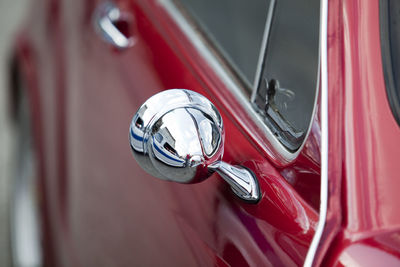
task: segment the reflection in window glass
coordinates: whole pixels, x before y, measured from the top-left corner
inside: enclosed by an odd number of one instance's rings
[[[253,99],[266,118],[266,123],[281,142],[290,150],[294,151],[300,147],[305,137],[312,118],[314,105],[318,83],[319,63],[319,33],[320,11],[320,0],[278,0],[275,4],[266,50],[266,54],[257,92],[257,97]]]
[[[251,86],[255,76],[267,14],[269,4],[270,0],[253,0],[249,1],[241,0],[179,0],[200,25],[202,29],[220,51],[247,83]]]
[[[179,0],[211,41],[250,87],[255,78],[261,49],[265,51],[264,60],[260,67],[261,71],[257,81],[256,91],[252,97],[253,105],[256,110],[264,119],[265,124],[269,127],[278,140],[290,151],[296,151],[304,141],[312,119],[318,83],[319,63],[319,40],[320,0],[253,0],[249,1],[241,0]],[[269,23],[266,47],[261,48],[262,42],[268,16]]]

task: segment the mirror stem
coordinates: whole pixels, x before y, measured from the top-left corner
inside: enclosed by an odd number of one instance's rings
[[[253,203],[255,203],[259,201],[261,197],[259,185],[257,180],[253,172],[245,167],[239,166],[234,166],[222,161],[218,161],[208,166],[208,169],[215,171],[231,186],[232,190],[240,199]]]

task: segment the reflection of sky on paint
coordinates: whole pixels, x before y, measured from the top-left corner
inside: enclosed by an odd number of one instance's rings
[[[180,156],[186,156],[187,154],[194,155],[201,155],[201,146],[199,141],[197,137],[198,136],[196,128],[192,119],[185,109],[177,109],[167,114],[162,118],[163,122],[163,127],[168,127],[169,131],[175,140],[175,149]]]

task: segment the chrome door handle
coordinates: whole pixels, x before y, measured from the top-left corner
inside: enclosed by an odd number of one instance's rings
[[[111,2],[106,2],[99,5],[94,12],[93,21],[96,32],[101,36],[103,40],[115,47],[119,49],[125,49],[133,46],[135,42],[135,38],[132,36],[127,36],[122,32],[118,28],[115,24],[122,21],[129,24],[133,22],[132,16],[128,13],[122,12],[116,5]]]
[[[153,176],[162,179],[182,183],[196,183],[204,180],[209,177],[212,173],[217,172],[231,187],[233,191],[239,198],[252,203],[258,202],[261,196],[259,185],[256,177],[252,171],[240,166],[234,166],[222,161],[224,146],[224,128],[222,118],[215,106],[205,97],[193,91],[181,89],[173,89],[161,92],[148,99],[138,110],[132,120],[130,127],[130,143],[135,159],[144,170]]]

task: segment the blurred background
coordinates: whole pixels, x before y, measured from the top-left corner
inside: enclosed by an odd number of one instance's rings
[[[9,230],[9,220],[8,213],[9,209],[10,185],[14,165],[13,165],[15,134],[11,123],[7,115],[8,110],[7,95],[8,80],[7,73],[10,55],[15,34],[26,13],[29,0],[0,0],[0,267],[5,267],[10,266]]]

